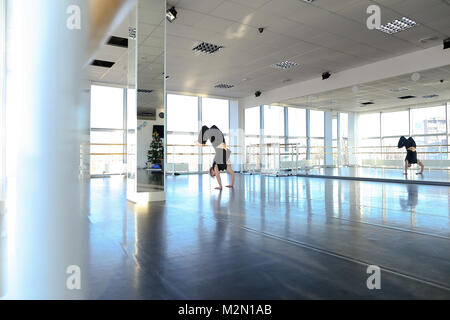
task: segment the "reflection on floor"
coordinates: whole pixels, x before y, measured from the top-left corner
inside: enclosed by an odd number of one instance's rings
[[[394,180],[397,182],[413,182],[422,183],[426,182],[437,183],[442,183],[450,185],[450,170],[425,170],[423,175],[417,175],[418,168],[410,169],[407,176],[404,175],[403,169],[379,168],[353,167],[345,167],[341,168],[317,168],[304,171],[306,170],[298,171],[302,175],[308,175],[313,176],[315,175],[333,177],[347,177],[368,178],[377,179]]]
[[[213,191],[216,182],[205,175],[167,177],[167,203],[153,203],[148,207],[136,207],[125,204],[125,185],[123,180],[111,179],[96,179],[91,182],[90,270],[90,298],[97,299],[357,299],[381,299],[450,298],[450,191],[447,187],[410,185],[287,177],[237,176],[236,190]],[[381,266],[381,290],[367,290],[367,265]]]

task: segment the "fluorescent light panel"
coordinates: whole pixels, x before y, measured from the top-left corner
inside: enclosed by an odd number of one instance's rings
[[[211,54],[215,53],[225,47],[217,45],[204,42],[203,42],[197,46],[194,49],[193,47],[193,51],[197,51],[205,53]]]
[[[229,89],[234,87],[234,85],[226,84],[219,84],[215,86],[215,88],[224,89]]]
[[[411,28],[416,26],[417,24],[416,22],[408,18],[404,17],[399,20],[398,19],[392,22],[390,22],[384,25],[382,25],[376,30],[389,34],[394,34]]]
[[[285,61],[272,65],[272,67],[280,69],[285,69],[283,70],[294,68],[299,66],[299,64],[294,62],[288,61]]]

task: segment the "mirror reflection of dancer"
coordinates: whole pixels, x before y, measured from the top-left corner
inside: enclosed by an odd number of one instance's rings
[[[194,142],[198,145],[203,147],[206,146],[206,143],[209,139],[215,151],[215,155],[213,164],[209,171],[211,177],[216,177],[218,182],[219,186],[216,190],[223,190],[222,183],[220,172],[226,170],[231,177],[231,185],[225,186],[228,188],[234,188],[235,174],[232,169],[230,160],[231,152],[227,147],[223,133],[214,125],[210,128],[203,126],[201,131],[199,134],[198,141]]]
[[[423,163],[419,160],[417,158],[416,144],[413,138],[411,137],[407,139],[403,136],[399,139],[398,148],[402,148],[405,147],[407,151],[407,155],[405,159],[405,170],[404,175],[408,175],[408,168],[410,168],[412,164],[418,164],[421,168],[421,169],[420,173],[415,173],[422,175],[424,170],[424,166]]]

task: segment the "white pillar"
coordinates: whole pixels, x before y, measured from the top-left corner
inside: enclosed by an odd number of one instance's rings
[[[359,139],[358,134],[358,119],[359,117],[357,113],[351,112],[349,113],[348,114],[348,138],[349,160],[349,164],[350,166],[354,166],[358,165],[358,155],[355,153],[359,151],[355,148],[358,146]]]
[[[245,123],[245,112],[244,108],[240,107],[238,100],[230,100],[230,113],[229,111],[230,119],[230,145],[239,147],[231,147],[233,154],[231,160],[233,166],[233,170],[238,171],[244,171],[245,155],[245,135],[244,131]]]
[[[60,0],[56,1],[40,0],[7,0],[8,43],[7,60],[8,69],[6,110],[7,124],[8,238],[8,281],[7,298],[32,299],[79,299],[84,297],[88,268],[85,260],[87,252],[86,240],[87,218],[82,210],[84,197],[80,191],[80,150],[85,142],[85,131],[89,124],[88,109],[83,98],[83,67],[86,62],[88,27],[88,9],[86,0]],[[81,272],[81,290],[68,290],[67,280],[69,276],[66,271],[78,271],[77,266]],[[81,29],[67,27],[70,16],[81,12]]]
[[[324,162],[325,166],[333,166],[333,153],[332,155],[333,148],[332,150],[333,142],[333,131],[332,124],[333,116],[331,111],[325,111],[324,114],[324,142],[325,150],[324,148],[325,156]]]

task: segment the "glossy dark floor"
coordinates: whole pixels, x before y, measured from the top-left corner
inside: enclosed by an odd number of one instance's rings
[[[395,169],[391,168],[353,167],[331,168],[317,168],[306,170],[300,170],[298,174],[305,175],[303,174],[333,177],[341,177],[364,178],[389,180],[401,183],[427,183],[450,186],[450,170],[442,169],[438,170],[434,169],[425,169],[423,175],[417,175],[416,173],[420,171],[416,165],[408,171],[408,175],[404,175],[404,170],[400,168]]]
[[[126,203],[124,179],[95,179],[91,180],[90,275],[90,299],[385,299],[450,298],[450,191],[447,187],[409,185],[285,177],[237,176],[236,190],[213,191],[216,182],[205,175],[192,175],[167,178],[167,203],[153,203],[147,207],[136,207]],[[369,290],[366,285],[368,264],[381,267],[381,290]]]

